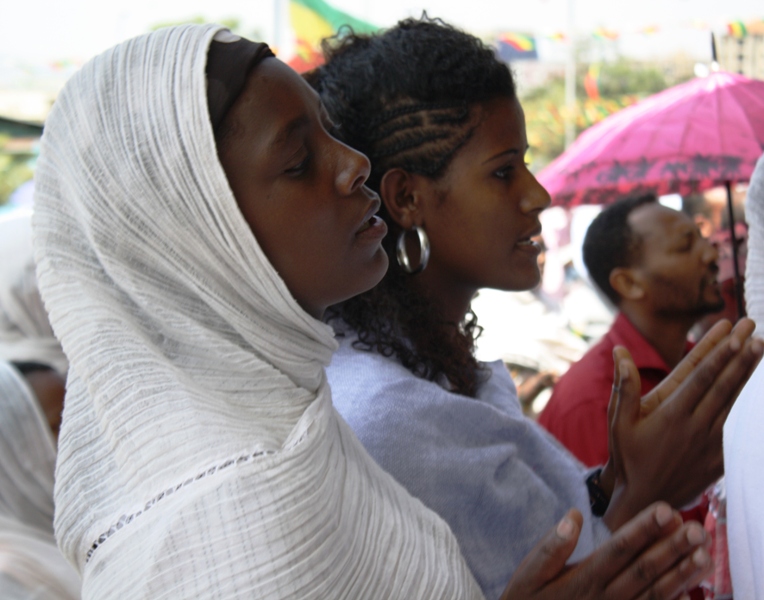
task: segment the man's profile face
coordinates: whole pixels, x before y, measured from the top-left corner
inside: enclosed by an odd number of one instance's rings
[[[654,202],[637,207],[629,216],[629,225],[632,231],[641,241],[640,253],[633,268],[646,291],[645,301],[649,303],[653,313],[668,316],[690,316],[699,317],[705,314],[719,311],[725,306],[718,281],[717,251],[700,233],[692,219],[683,213],[668,208]]]

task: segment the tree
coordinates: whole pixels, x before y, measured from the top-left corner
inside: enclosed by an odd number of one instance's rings
[[[6,204],[10,196],[19,186],[32,178],[33,174],[33,169],[28,165],[33,155],[25,154],[13,154],[6,151],[5,146],[10,138],[7,136],[0,135],[0,205]]]
[[[576,96],[577,102],[574,117],[576,135],[615,112],[659,91],[687,80],[692,77],[691,63],[678,59],[662,65],[637,63],[622,57],[613,62],[596,65],[581,62],[577,68]],[[530,90],[520,98],[525,111],[528,140],[531,150],[529,154],[536,172],[564,151],[564,127],[566,113],[564,83],[564,77],[561,73],[551,77],[544,85]]]

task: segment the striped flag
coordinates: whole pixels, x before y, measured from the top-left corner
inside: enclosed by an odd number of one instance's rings
[[[519,60],[533,60],[538,59],[538,55],[534,38],[529,36],[517,33],[503,33],[497,40],[496,44],[498,56],[505,62],[511,62]]]
[[[745,24],[741,21],[734,21],[727,25],[728,32],[730,36],[738,38],[742,38],[746,37],[747,33],[747,29]]]
[[[349,26],[356,33],[369,33],[377,31],[377,27],[367,22],[352,16],[332,6],[323,0],[289,0],[289,20],[295,43],[294,47],[295,53],[291,59],[287,56],[287,61],[297,72],[304,72],[321,64],[322,60],[320,49],[321,40],[335,34],[344,26]]]

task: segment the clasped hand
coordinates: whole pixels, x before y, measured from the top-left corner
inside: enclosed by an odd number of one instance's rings
[[[722,435],[724,422],[740,391],[752,373],[764,351],[762,340],[751,337],[756,325],[749,319],[742,319],[734,327],[727,321],[718,322],[660,385],[640,400],[640,376],[627,350],[621,347],[614,349],[615,379],[609,408],[610,430],[610,459],[603,472],[602,480],[605,486],[612,485],[611,501],[604,518],[611,530],[615,530],[652,502],[663,500],[677,508],[687,505],[723,474]]]

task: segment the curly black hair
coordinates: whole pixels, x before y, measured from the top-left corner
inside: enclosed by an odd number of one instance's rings
[[[637,208],[646,204],[658,202],[654,193],[622,199],[607,207],[595,217],[587,230],[583,245],[583,259],[590,276],[594,283],[616,307],[620,304],[621,298],[611,285],[609,280],[611,272],[616,268],[632,266],[638,258],[641,250],[641,239],[631,229],[628,223],[629,215]]]
[[[372,168],[367,185],[378,192],[383,174],[394,167],[437,180],[443,176],[456,153],[470,138],[476,126],[472,107],[498,97],[516,98],[515,84],[509,68],[479,39],[425,14],[421,19],[406,19],[379,35],[360,35],[344,32],[323,42],[325,64],[306,75],[306,79],[319,94],[331,118],[338,124],[338,138],[369,156]],[[415,375],[431,380],[447,379],[452,391],[475,397],[481,373],[473,352],[475,340],[480,331],[474,313],[469,312],[462,323],[446,322],[433,298],[414,290],[410,278],[395,261],[395,244],[401,229],[383,208],[380,213],[391,231],[382,243],[391,261],[387,275],[376,288],[330,309],[328,319],[340,318],[358,332],[356,347],[395,357]]]

